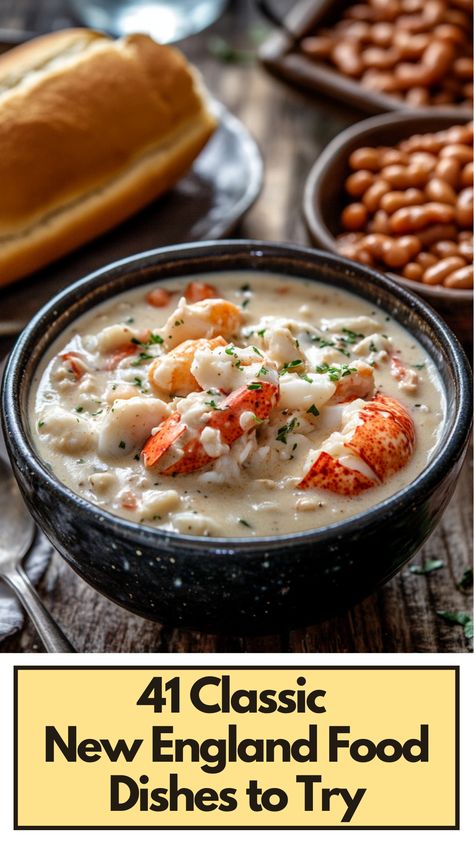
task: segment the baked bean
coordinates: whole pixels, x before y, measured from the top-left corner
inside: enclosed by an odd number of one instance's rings
[[[442,23],[434,28],[433,34],[437,39],[450,41],[455,44],[462,44],[465,42],[466,38],[464,33],[460,27],[449,23]]]
[[[442,158],[437,162],[435,169],[435,175],[450,185],[451,187],[456,188],[459,181],[461,169],[461,165],[457,158]]]
[[[434,202],[439,202],[452,205],[455,205],[457,201],[457,195],[449,183],[439,178],[431,178],[425,186],[425,192],[427,197]]]
[[[458,243],[451,241],[447,240],[443,240],[434,244],[431,248],[431,252],[437,256],[443,258],[451,256],[460,254],[459,247]]]
[[[363,228],[367,221],[367,208],[361,203],[352,203],[345,208],[342,214],[342,222],[345,228],[352,230],[359,230]]]
[[[389,72],[384,72],[371,68],[363,74],[362,79],[364,86],[372,90],[391,94],[392,96],[398,94],[398,83],[393,73]]]
[[[398,164],[405,165],[409,163],[409,158],[408,154],[400,150],[391,148],[381,150],[380,157],[381,167],[389,166],[394,164]]]
[[[465,231],[461,231],[458,235],[458,242],[463,242],[467,241],[472,242],[474,238],[472,232]]]
[[[422,279],[424,284],[435,285],[442,284],[446,278],[457,270],[463,268],[465,265],[465,261],[459,256],[451,256],[438,261],[435,265],[434,265],[426,269]]]
[[[370,39],[376,46],[385,48],[391,46],[396,31],[393,24],[386,22],[379,22],[373,24],[370,29]]]
[[[440,240],[450,240],[456,238],[458,229],[457,229],[456,225],[450,224],[432,224],[425,229],[416,233],[425,248]]]
[[[304,38],[301,43],[301,48],[304,53],[312,58],[319,59],[326,59],[330,57],[334,45],[334,41],[332,37],[319,35],[321,36],[315,36]]]
[[[369,188],[374,182],[374,176],[369,170],[360,170],[354,173],[353,173],[346,179],[345,186],[347,192],[354,197],[361,197]]]
[[[417,263],[413,262],[408,262],[404,268],[402,273],[404,277],[410,280],[416,281],[420,282],[422,280],[423,270],[421,266]]]
[[[351,39],[360,42],[365,42],[370,41],[370,26],[365,22],[358,21],[354,22],[350,22],[344,29],[344,38]]]
[[[458,225],[462,228],[467,228],[471,229],[473,224],[473,194],[474,192],[472,187],[467,187],[461,191],[458,197],[456,207],[456,218]]]
[[[474,273],[474,267],[472,265],[459,268],[444,278],[444,285],[449,288],[458,289],[469,289],[473,287]]]
[[[473,243],[466,240],[458,243],[458,251],[461,256],[468,262],[472,263],[474,258],[474,254]]]
[[[362,4],[357,4],[350,7],[346,10],[346,16],[353,19],[358,20],[369,21],[374,19],[375,15],[374,10],[370,6]]]
[[[403,190],[412,187],[417,187],[424,186],[427,179],[425,171],[417,165],[410,164],[406,167],[399,165],[392,165],[381,169],[381,177],[389,183],[389,185],[397,190]]]
[[[364,69],[364,63],[362,59],[359,46],[356,42],[348,40],[341,40],[334,45],[331,54],[331,58],[338,68],[346,75],[353,77],[357,77],[361,76]]]
[[[374,172],[378,172],[380,168],[380,154],[377,149],[370,147],[363,147],[356,150],[349,156],[349,165],[353,170],[364,169]]]
[[[468,187],[473,185],[474,177],[474,170],[473,163],[471,162],[466,164],[463,169],[461,173],[461,177],[460,182],[463,187]]]
[[[367,248],[374,257],[378,258],[382,258],[384,244],[390,239],[387,235],[380,233],[371,233],[364,238],[363,244],[364,248]]]
[[[400,3],[396,0],[370,0],[372,8],[375,9],[375,15],[377,19],[385,21],[393,21],[398,17],[401,11]]]
[[[410,260],[414,258],[421,250],[422,244],[420,240],[417,236],[413,235],[406,235],[399,238],[398,241],[401,247],[405,248],[407,250]]]
[[[384,263],[390,268],[401,268],[409,262],[409,253],[407,249],[400,246],[399,240],[393,239],[390,243],[386,243],[382,251],[383,259]]]
[[[436,257],[432,254],[427,252],[420,252],[417,257],[416,261],[422,268],[424,270],[434,265],[438,262]]]
[[[362,196],[362,202],[369,213],[374,213],[379,207],[381,199],[390,189],[390,184],[386,181],[382,179],[377,179]]]
[[[376,69],[384,70],[393,68],[396,63],[400,60],[401,56],[399,51],[395,47],[390,49],[384,49],[377,47],[369,47],[362,52],[362,60],[367,67],[372,67]]]
[[[421,107],[429,104],[430,98],[429,93],[427,89],[422,87],[415,87],[407,91],[406,96],[406,101],[411,105],[417,107]]]
[[[412,60],[419,60],[429,44],[429,36],[426,34],[411,35],[404,31],[396,30],[394,36],[394,44],[400,52],[401,59]]]
[[[462,80],[471,81],[473,76],[473,62],[472,58],[466,57],[459,57],[454,61],[453,65],[453,69],[456,76]]]
[[[440,158],[455,158],[462,164],[470,163],[473,159],[473,151],[471,147],[463,144],[449,144],[440,150]]]
[[[405,191],[391,191],[386,193],[382,198],[379,206],[389,214],[393,214],[398,209],[409,206],[418,205],[424,201],[424,193],[416,188],[410,188]]]
[[[367,225],[368,230],[372,233],[377,233],[390,234],[389,218],[386,212],[380,209],[375,212],[372,221]]]
[[[456,212],[453,206],[436,202],[429,202],[424,205],[402,208],[394,213],[390,218],[389,225],[392,232],[396,234],[402,234],[415,232],[435,223],[448,223],[455,219]]]
[[[359,247],[356,260],[365,264],[369,266],[374,266],[375,262],[372,256],[368,250]]]

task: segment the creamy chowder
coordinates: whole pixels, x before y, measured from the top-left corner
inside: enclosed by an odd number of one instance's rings
[[[426,466],[437,443],[445,411],[444,393],[433,362],[415,339],[390,316],[366,300],[323,284],[273,274],[242,271],[173,280],[123,293],[94,308],[74,322],[52,346],[37,373],[31,395],[30,420],[37,452],[55,475],[81,497],[121,517],[174,532],[215,537],[270,535],[313,529],[360,513],[409,484]]]

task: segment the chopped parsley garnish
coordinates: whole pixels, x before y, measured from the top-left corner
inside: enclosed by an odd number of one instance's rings
[[[140,459],[140,454],[136,453],[138,454],[135,454],[133,458],[134,458],[135,461],[139,461]]]
[[[268,369],[264,366],[261,366],[261,367],[258,373],[257,372],[257,377],[263,376],[267,374],[268,373]]]
[[[83,406],[77,406],[75,409],[76,412],[78,413],[82,413],[84,410]]]
[[[183,324],[184,324],[184,320],[182,319],[175,321],[174,326],[177,327]]]
[[[309,414],[311,414],[315,416],[316,417],[320,415],[319,411],[315,405],[313,404],[305,411]]]
[[[102,413],[103,411],[103,409],[99,409],[94,412],[90,414],[94,417]]]
[[[339,366],[324,363],[316,367],[315,371],[318,373],[327,374],[329,379],[333,382],[337,382],[343,377],[347,376],[351,373],[357,371],[357,369],[353,367],[349,367],[348,364],[343,364]]]
[[[279,374],[282,375],[296,368],[297,368],[303,364],[303,362],[301,359],[297,359],[290,362],[286,363],[280,371]]]
[[[242,308],[243,308],[247,307],[250,303],[250,298],[247,298],[243,300],[242,304]]]
[[[44,427],[45,423],[44,421],[39,421],[38,424],[38,428]]]
[[[420,370],[424,368],[425,368],[426,364],[425,363],[422,363],[418,364],[413,364],[413,368]]]
[[[212,395],[218,395],[220,394],[219,391],[211,388],[212,389],[207,390],[207,394]]]
[[[137,376],[138,377],[135,377],[133,381],[133,385],[140,387],[142,386],[142,379]]]
[[[134,323],[135,319],[133,317],[129,317],[129,318],[125,320],[125,324],[130,324]]]
[[[203,402],[206,404],[205,405],[209,406],[213,409],[217,410],[221,410],[222,408],[218,406],[214,400],[212,399],[209,401]]]
[[[141,352],[138,356],[131,364],[131,366],[136,367],[142,365],[145,361],[155,358],[151,355],[145,352]]]
[[[122,439],[117,446],[121,449],[125,449],[126,445],[126,444]]]
[[[163,344],[164,340],[163,339],[160,335],[151,333],[147,344],[159,344],[159,345]],[[182,320],[181,323],[183,323]]]
[[[251,529],[253,528],[249,522],[242,518],[239,518],[238,521],[239,523],[248,528]]]
[[[409,571],[414,574],[419,575],[425,575],[444,567],[444,562],[439,559],[426,559],[422,565],[414,565],[410,566]]]
[[[378,350],[376,346],[373,341],[371,341],[369,347],[369,351],[373,353],[376,353]]]
[[[342,328],[342,332],[344,335],[344,341],[350,344],[355,344],[358,339],[364,338],[364,334],[355,332],[352,330],[346,328]]]
[[[464,627],[464,635],[467,640],[471,640],[474,636],[474,626],[472,617],[465,612],[459,611],[437,611],[438,615],[449,623],[455,625],[460,625]]]
[[[224,349],[225,353],[232,356],[233,355],[235,355],[235,349],[232,345],[227,348]]]
[[[313,380],[306,374],[298,374],[299,378],[307,382],[312,383],[313,383]]]
[[[276,440],[281,442],[287,445],[287,439],[288,435],[292,433],[297,426],[299,426],[299,422],[295,416],[291,421],[287,424],[278,429]]]
[[[310,337],[310,341],[314,342],[319,344],[320,348],[331,347],[335,346],[335,342],[328,340],[317,335],[311,335]]]
[[[251,288],[249,284],[248,283],[241,286],[240,289],[241,292],[247,292],[251,291]]]
[[[255,346],[252,346],[253,351],[259,356],[261,357],[263,356],[259,349]]]
[[[266,332],[266,330],[268,329],[264,328],[258,331],[257,330],[257,335],[263,337]]]
[[[262,384],[260,383],[252,383],[247,385],[247,389],[250,390],[261,390],[262,388]]]
[[[466,568],[463,573],[462,577],[458,584],[460,588],[464,590],[472,588],[473,584],[473,572],[471,568]]]

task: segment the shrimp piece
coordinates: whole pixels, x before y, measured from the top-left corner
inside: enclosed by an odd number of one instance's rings
[[[278,399],[279,390],[277,385],[267,382],[255,382],[236,390],[223,400],[218,408],[206,414],[207,420],[195,430],[191,430],[182,420],[180,412],[176,412],[163,422],[149,438],[142,451],[145,468],[159,467],[161,473],[166,475],[185,474],[198,470],[216,459],[249,429],[249,413],[253,414],[253,427],[268,418]],[[164,455],[170,456],[169,449],[178,441],[175,457],[170,465],[167,457],[166,464],[160,467],[159,463]],[[240,422],[244,415],[244,428]],[[211,440],[212,446],[208,447]]]
[[[390,370],[392,375],[399,383],[399,389],[413,395],[418,390],[419,378],[416,372],[412,369],[407,367],[400,359],[397,355],[392,355]]]
[[[379,394],[368,402],[357,401],[345,410],[345,425],[341,433],[333,433],[323,444],[312,463],[298,486],[303,489],[320,488],[347,496],[357,495],[384,482],[407,464],[413,452],[415,437],[414,424],[406,408],[395,399]]]
[[[176,309],[170,316],[160,332],[163,336],[165,350],[171,350],[186,340],[204,338],[209,339],[221,336],[228,340],[233,336],[237,334],[243,322],[243,316],[240,308],[231,302],[219,298],[205,299],[189,305],[185,298],[181,298]]]
[[[173,395],[187,395],[194,391],[198,391],[202,388],[190,370],[197,350],[210,350],[227,344],[223,337],[218,336],[212,339],[186,340],[166,354],[155,359],[151,364],[148,371],[148,378],[153,391],[166,392]]]
[[[184,292],[184,296],[189,304],[212,298],[218,298],[218,291],[214,286],[200,282],[190,282],[187,286]]]
[[[80,355],[73,352],[67,352],[58,356],[60,360],[66,363],[65,371],[73,375],[75,381],[79,381],[87,370],[87,366],[81,358]]]
[[[336,404],[349,402],[357,398],[368,398],[373,394],[375,386],[374,379],[373,367],[362,361],[356,361],[349,367],[357,369],[346,375],[341,377],[337,383],[335,392],[333,396],[329,401],[329,404]]]

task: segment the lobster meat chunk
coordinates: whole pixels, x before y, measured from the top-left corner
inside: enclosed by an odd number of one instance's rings
[[[415,438],[414,424],[406,407],[394,398],[378,394],[370,401],[355,400],[345,411],[344,419],[346,423],[342,431],[334,433],[326,440],[298,486],[302,489],[320,488],[345,496],[357,495],[384,482],[407,464],[413,453]]]
[[[160,424],[154,433],[148,439],[142,451],[145,468],[157,468],[164,475],[186,474],[198,470],[214,460],[225,451],[239,438],[268,417],[275,406],[279,396],[279,389],[276,384],[264,381],[250,383],[236,390],[223,399],[220,405],[205,413],[206,421],[193,430],[183,421],[180,413],[176,412]],[[175,460],[169,461],[169,457],[174,454],[170,450],[176,442]],[[213,444],[217,441],[218,447],[209,447],[208,442],[214,439]],[[211,434],[214,429],[216,435]]]

